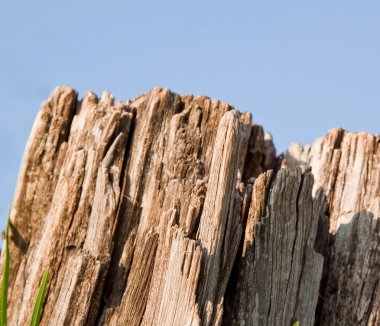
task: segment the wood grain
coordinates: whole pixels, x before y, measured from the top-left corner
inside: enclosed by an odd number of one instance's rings
[[[45,267],[50,266],[51,272],[41,325],[290,325],[297,320],[303,325],[379,325],[380,317],[380,243],[379,239],[380,185],[380,136],[363,133],[357,134],[336,129],[310,146],[291,145],[286,153],[277,157],[271,135],[252,121],[250,113],[241,113],[228,104],[202,96],[182,96],[165,89],[156,88],[132,101],[114,103],[112,95],[106,92],[99,98],[89,91],[79,101],[76,91],[68,87],[58,87],[41,107],[28,142],[20,172],[11,215],[11,263],[9,325],[29,324],[35,296]]]

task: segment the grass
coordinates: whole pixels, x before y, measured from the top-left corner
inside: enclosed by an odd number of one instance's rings
[[[40,319],[44,301],[46,294],[46,288],[48,280],[49,271],[49,267],[47,267],[43,275],[41,283],[38,292],[33,312],[32,317],[31,324],[29,325],[34,326],[38,326],[39,324]]]
[[[10,220],[8,215],[8,218],[5,239],[5,254],[3,274],[1,285],[0,294],[0,326],[6,326],[7,324],[7,308],[8,294],[9,272],[10,265],[9,242],[9,228]]]
[[[5,253],[3,273],[2,278],[0,292],[0,326],[7,326],[7,317],[8,299],[9,277],[10,262],[9,241],[9,233],[10,219],[8,215],[8,218],[5,236]],[[33,326],[38,326],[40,321],[43,304],[45,299],[48,280],[49,271],[49,267],[47,267],[43,275],[38,291],[30,325]]]

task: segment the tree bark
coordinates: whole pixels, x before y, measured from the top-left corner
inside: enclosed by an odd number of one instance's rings
[[[239,112],[229,105],[206,97],[182,96],[158,87],[132,101],[116,103],[108,92],[99,99],[90,92],[78,101],[76,91],[66,87],[58,87],[41,107],[26,148],[11,213],[11,271],[8,318],[10,326],[29,324],[37,291],[44,269],[50,265],[48,291],[40,325],[290,325],[296,321],[302,325],[380,325],[380,139],[377,135],[350,133],[336,129],[310,146],[292,145],[284,155],[277,157],[271,136],[260,126],[252,123],[250,114]]]

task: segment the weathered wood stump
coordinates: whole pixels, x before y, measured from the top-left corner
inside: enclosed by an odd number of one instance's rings
[[[130,102],[115,104],[111,95],[105,92],[100,100],[90,92],[78,101],[76,90],[60,86],[41,107],[26,148],[11,213],[11,268],[9,310],[10,325],[28,325],[35,296],[44,268],[49,265],[51,270],[47,297],[41,321],[42,325],[289,325],[296,321],[303,325],[380,325],[380,136],[350,133],[336,129],[310,146],[292,145],[284,155],[277,158],[271,137],[262,127],[251,123],[251,114],[241,114],[229,105],[203,97],[183,96],[158,88]]]

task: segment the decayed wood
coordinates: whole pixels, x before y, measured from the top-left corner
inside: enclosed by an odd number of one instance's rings
[[[121,254],[117,253],[111,267],[109,278],[111,303],[105,304],[102,320],[105,324],[118,325],[120,315],[133,314],[129,320],[130,325],[139,324],[143,318],[154,322],[157,309],[155,305],[161,296],[160,290],[162,277],[167,263],[167,250],[164,238],[160,237],[154,264],[153,276],[150,281],[144,284],[145,304],[148,299],[153,300],[147,309],[144,317],[144,310],[136,311],[131,308],[136,298],[126,305],[124,297],[134,285],[128,281],[135,278],[135,265],[141,265],[141,260],[133,254],[141,246],[147,232],[154,228],[158,228],[163,236],[174,223],[183,227],[186,233],[195,237],[204,201],[209,192],[205,193],[205,184],[209,175],[213,173],[210,149],[214,146],[217,130],[222,143],[216,151],[224,161],[223,144],[230,142],[232,147],[239,138],[235,135],[238,122],[238,116],[228,114],[218,128],[219,122],[231,108],[224,104],[212,103],[206,98],[189,98],[181,99],[178,95],[155,89],[141,105],[141,112],[137,112],[137,122],[128,162],[123,195],[127,202],[121,217],[116,250],[124,250]],[[125,273],[115,286],[112,281],[121,273]],[[222,175],[223,180],[228,172],[233,179],[237,174],[229,170]],[[146,120],[138,116],[145,113],[152,120]],[[117,267],[114,275],[113,263]],[[121,279],[128,277],[122,285]],[[150,291],[155,294],[152,298]],[[135,176],[140,176],[137,181]],[[229,162],[223,162],[227,166]],[[167,216],[173,218],[168,220]]]
[[[323,264],[323,257],[315,252],[313,248],[318,224],[318,210],[313,209],[313,200],[311,194],[313,183],[313,178],[310,172],[303,173],[301,169],[281,169],[275,177],[272,171],[266,172],[260,175],[253,185],[252,198],[245,234],[242,253],[238,260],[235,277],[232,277],[226,305],[227,311],[225,318],[225,325],[290,325],[298,320],[303,325],[313,325]]]
[[[379,137],[367,134],[358,135],[336,130],[310,147],[292,146],[284,158],[277,158],[271,137],[262,127],[252,123],[250,113],[241,114],[229,105],[205,97],[183,96],[158,88],[129,102],[115,104],[111,95],[105,92],[100,100],[93,93],[86,93],[82,101],[78,101],[76,91],[60,86],[42,106],[29,140],[12,208],[11,249],[10,325],[23,325],[29,322],[34,299],[44,267],[51,266],[48,294],[41,321],[43,325],[288,325],[297,320],[303,325],[322,324],[349,324],[356,318],[357,324],[377,324],[379,317],[379,225]],[[343,293],[349,293],[353,301],[341,297]],[[313,170],[293,166],[308,164]]]
[[[111,95],[106,93],[99,102],[95,95],[88,93],[80,104],[69,107],[72,119],[70,133],[66,144],[62,146],[66,149],[61,168],[57,174],[50,176],[54,179],[55,189],[49,189],[53,192],[48,210],[35,221],[26,216],[24,220],[20,220],[17,216],[18,207],[12,210],[16,217],[12,223],[22,239],[26,237],[19,226],[26,223],[31,230],[42,229],[34,237],[26,251],[25,268],[16,274],[16,288],[22,288],[20,292],[11,291],[11,300],[14,304],[9,314],[10,324],[26,324],[30,321],[32,305],[43,270],[48,265],[51,269],[51,281],[49,285],[49,293],[44,311],[46,317],[42,319],[42,323],[59,324],[77,324],[86,322],[87,314],[91,314],[92,298],[96,291],[97,282],[101,282],[104,277],[110,257],[112,239],[110,234],[119,198],[119,181],[127,137],[132,115],[128,113],[124,105],[113,106]],[[52,97],[60,98],[67,92],[66,88],[59,88]],[[94,242],[94,232],[104,230],[104,224],[108,224],[108,229]],[[58,119],[62,112],[56,108],[53,112],[52,120]],[[31,144],[39,144],[39,139],[34,137],[35,132],[32,132]],[[24,164],[21,175],[27,174],[30,168]],[[48,150],[57,151],[53,146],[46,150],[45,155],[49,155]],[[15,204],[22,206],[22,198]],[[36,126],[41,125],[38,116]],[[23,179],[17,188],[23,187]],[[18,263],[12,257],[12,272],[14,262]],[[33,199],[38,201],[38,195]]]
[[[380,319],[380,159],[380,136],[363,133],[349,133],[340,129],[334,129],[326,136],[318,140],[311,146],[302,147],[296,143],[292,145],[287,154],[287,161],[293,164],[309,164],[312,168],[316,181],[314,187],[314,193],[323,192],[323,196],[319,195],[321,201],[327,200],[326,214],[329,218],[330,238],[324,249],[326,257],[325,270],[321,288],[321,298],[317,316],[318,323],[322,325],[380,325]]]
[[[53,194],[56,186],[59,174],[62,168],[67,149],[67,142],[77,103],[77,94],[75,90],[65,87],[61,87],[55,91],[47,101],[43,103],[34,124],[25,152],[11,212],[12,216],[10,250],[12,254],[12,271],[10,275],[10,302],[20,302],[23,295],[25,280],[29,272],[26,266],[28,259],[28,248],[35,246],[39,239],[44,219],[51,206]],[[13,324],[17,323],[11,319],[18,314],[18,304],[11,304],[8,312]]]

